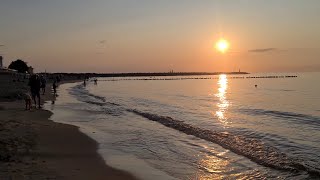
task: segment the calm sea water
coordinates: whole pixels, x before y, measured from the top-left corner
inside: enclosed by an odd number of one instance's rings
[[[212,79],[200,79],[178,80],[174,77],[165,77],[173,80],[135,80],[131,78],[124,80],[120,78],[100,78],[97,85],[90,81],[85,88],[81,83],[60,85],[58,92],[59,96],[55,104],[47,103],[46,107],[54,112],[52,120],[78,126],[85,133],[96,140],[100,146],[99,152],[106,161],[108,165],[128,171],[142,179],[281,179],[319,179],[320,166],[320,73],[315,73],[296,74],[298,78],[258,79],[240,79],[225,75],[215,76],[201,76]],[[264,76],[273,74],[252,74],[248,76]]]

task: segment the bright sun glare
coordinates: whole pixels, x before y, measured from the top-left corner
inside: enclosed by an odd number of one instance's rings
[[[216,49],[222,53],[225,53],[229,48],[229,42],[228,41],[224,39],[220,39],[216,44]]]

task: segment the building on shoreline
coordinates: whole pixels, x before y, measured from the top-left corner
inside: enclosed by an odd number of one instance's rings
[[[4,57],[0,56],[0,68],[3,68],[3,58]]]
[[[28,71],[27,71],[30,75],[34,74],[34,68],[31,66],[29,66],[28,69]]]
[[[17,74],[17,71],[12,69],[5,68],[3,64],[3,58],[4,57],[0,56],[0,74],[13,74],[11,75],[16,74]]]

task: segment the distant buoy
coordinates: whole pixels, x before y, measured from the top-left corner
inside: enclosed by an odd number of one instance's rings
[[[255,88],[257,88],[257,85],[255,85]]]

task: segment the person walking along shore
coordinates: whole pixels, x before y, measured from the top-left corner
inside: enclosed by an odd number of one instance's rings
[[[38,106],[39,110],[41,108],[40,101],[40,91],[41,83],[40,79],[38,75],[35,74],[31,76],[29,80],[29,83],[31,95],[35,105],[35,107],[37,107],[37,103],[36,98],[38,101]]]

